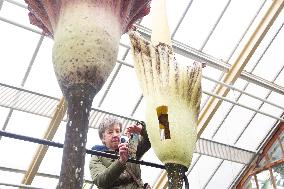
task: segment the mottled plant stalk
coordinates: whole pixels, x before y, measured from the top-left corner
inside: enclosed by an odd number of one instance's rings
[[[179,164],[167,163],[166,162],[165,166],[168,176],[168,189],[182,189],[184,176],[187,169],[185,166]]]
[[[59,189],[71,189],[82,188],[83,184],[84,167],[86,150],[85,149],[87,138],[89,119],[88,119],[94,95],[94,90],[92,87],[85,85],[76,85],[69,89],[66,95],[66,97],[68,104],[68,121],[66,129],[62,162],[61,166],[60,181],[57,187]]]

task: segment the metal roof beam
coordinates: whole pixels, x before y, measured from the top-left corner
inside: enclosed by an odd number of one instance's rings
[[[16,184],[8,183],[0,182],[0,186],[3,185],[1,186],[15,187],[15,188],[18,187],[16,188],[27,189],[48,189],[46,188],[38,187],[27,185],[20,184]]]
[[[263,39],[274,22],[280,13],[284,5],[284,0],[274,0],[271,4],[263,18],[261,20],[257,27],[239,55],[228,71],[223,80],[224,83],[229,84],[233,84],[237,80],[244,68]],[[214,114],[220,106],[222,101],[221,101],[215,97],[211,96],[209,100],[200,114],[198,122],[198,136],[200,136],[212,118]],[[223,85],[218,85],[214,93],[219,96],[225,96],[229,93],[229,88],[227,88]]]
[[[14,0],[4,0],[2,1],[6,1],[10,3],[20,7],[23,8],[27,9],[28,8],[27,4],[24,4]]]
[[[193,59],[201,62],[205,62],[210,65],[216,68],[221,70],[225,68],[226,74],[223,80],[224,83],[229,84],[233,84],[242,74],[244,68],[249,61],[253,54],[264,37],[280,13],[282,9],[284,4],[284,0],[274,0],[271,4],[263,18],[258,25],[256,29],[233,64],[232,66],[225,64],[220,60],[216,60],[215,58],[206,56],[206,54],[198,51],[192,48],[186,50],[181,48],[178,48],[179,54],[186,55]],[[205,106],[199,116],[198,123],[198,139],[212,118],[214,114],[220,106],[222,101],[211,95]],[[164,170],[155,184],[155,188],[165,188],[167,185],[167,180],[166,173]],[[219,84],[214,92],[218,96],[226,96],[230,89],[223,85]],[[178,43],[173,43],[173,46],[177,52],[176,46],[178,47]],[[282,94],[284,94],[282,90]]]
[[[172,40],[172,41],[174,52],[181,55],[199,62],[206,62],[207,65],[217,69],[224,72],[228,72],[230,69],[231,65],[226,63],[223,61],[212,56],[202,52],[178,41],[174,40]],[[260,77],[243,70],[242,71],[239,76],[241,78],[247,81],[263,87],[278,93],[284,95],[284,87],[271,82]],[[140,25],[137,25],[137,29],[139,33],[143,36],[148,39],[150,39],[151,30]]]
[[[211,152],[209,151],[215,148],[210,148],[210,146],[221,148],[228,149],[225,151],[230,151],[237,150],[238,155],[243,152],[249,156],[254,152],[249,151],[231,146],[223,144],[213,141],[201,138],[197,143],[197,147],[195,152],[198,153],[215,157],[232,161],[246,164],[247,159],[234,159],[235,157],[231,158],[228,156],[224,155],[220,152]],[[27,93],[25,96],[33,95],[27,102],[22,105],[30,104],[30,101],[39,101],[38,98],[43,98],[44,102],[51,101],[47,103],[54,107],[50,108],[56,112],[53,117],[53,121],[51,121],[50,126],[51,126],[61,119],[59,118],[65,116],[62,111],[60,116],[60,112],[58,108],[64,106],[63,105],[63,98],[58,106],[56,110],[56,104],[60,101],[58,99],[44,95],[19,88],[14,87],[0,84],[0,92],[1,90],[1,86],[15,90],[14,92],[17,93],[21,92],[23,93]],[[99,109],[92,108],[90,115],[90,120],[89,127],[95,128],[102,118],[109,115],[115,116],[120,118],[123,123],[123,127],[133,123],[138,120],[129,117],[116,114]],[[19,108],[17,103],[7,103],[6,107],[12,108],[29,113],[37,114],[43,116],[47,117],[51,117],[51,113],[42,111],[38,112],[33,109],[27,109],[29,108],[23,110],[24,107],[19,106]],[[39,102],[39,109],[45,109],[42,107],[46,107],[46,105],[42,106]],[[0,96],[0,105],[4,105],[2,103],[3,99],[1,99],[1,93]],[[51,136],[50,132],[49,130],[45,136]]]
[[[230,65],[221,60],[204,53],[178,41],[174,40],[172,40],[173,48],[176,53],[200,62],[206,62],[206,64],[217,69],[221,71],[228,72],[229,68],[230,70]],[[242,71],[239,77],[247,81],[266,88],[273,91],[278,93],[284,95],[284,87],[278,85],[258,76],[257,76],[245,71]],[[39,31],[7,19],[3,17],[0,16],[0,20],[8,23],[36,33],[41,35],[43,34]],[[150,37],[151,30],[140,25],[137,25],[138,30],[144,37],[149,39]],[[127,45],[120,43],[120,45],[129,48],[129,45]],[[127,67],[127,63],[118,60],[118,62],[119,62],[126,65]]]
[[[22,181],[22,184],[29,185],[31,184],[33,180],[37,173],[41,163],[48,149],[48,146],[43,145],[39,145],[35,154],[26,173],[25,173],[24,177]],[[67,110],[67,106],[66,102],[64,98],[62,98],[59,103],[55,112],[45,133],[43,138],[48,140],[52,140]]]
[[[0,171],[12,172],[15,173],[23,174],[27,171],[26,170],[11,168],[0,166]],[[59,179],[59,175],[55,175],[46,173],[39,172],[35,174],[37,175],[36,176],[49,178],[58,179]],[[85,180],[86,183],[91,184],[92,184],[92,181],[90,180]]]
[[[0,0],[0,11],[3,5],[4,0]]]
[[[247,164],[250,160],[255,154],[254,152],[248,151],[240,148],[236,148],[236,147],[223,144],[213,141],[205,139],[200,138],[197,142],[197,146],[195,152],[196,153],[235,162],[245,164]],[[101,118],[110,115],[116,116],[122,119],[123,127],[136,121],[136,120],[128,117],[115,114],[101,110],[97,109],[92,109],[90,117],[90,127],[96,128],[97,123],[99,122]],[[46,152],[47,148],[40,146],[30,167],[26,174],[24,183],[27,184],[31,183],[32,179],[37,173],[38,168]],[[28,93],[29,95],[33,95],[32,99],[29,98],[29,102],[34,99],[42,98],[45,101],[52,101],[48,104],[54,104],[55,107],[54,102],[58,102],[60,100],[58,99],[37,93],[32,92],[27,90],[5,85],[2,86],[8,88],[15,90],[17,92]],[[62,119],[64,115],[60,110],[60,107],[62,107],[62,99],[60,104],[58,107],[57,112],[53,118],[51,122],[50,126],[45,137],[50,140],[51,136],[54,136],[56,127]],[[42,112],[46,117],[50,117],[49,112]],[[27,109],[26,112],[40,114],[37,112],[31,112],[31,110]],[[10,104],[14,108],[18,104]],[[60,117],[59,115],[60,111],[61,113]],[[56,109],[52,108],[50,109]]]

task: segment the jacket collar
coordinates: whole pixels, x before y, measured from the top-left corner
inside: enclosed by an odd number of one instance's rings
[[[114,151],[110,149],[105,145],[96,145],[91,148],[93,150],[107,152]],[[121,143],[127,142],[126,141],[126,139],[125,138],[121,138]]]
[[[103,145],[94,145],[96,146],[92,147],[92,150],[104,152],[113,154],[117,154],[118,150],[113,150],[108,148],[107,146]]]
[[[107,146],[103,145],[96,145],[91,148],[93,150],[105,152],[103,151],[110,151],[109,147],[108,149]]]

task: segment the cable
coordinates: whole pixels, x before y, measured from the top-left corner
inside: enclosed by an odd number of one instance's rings
[[[63,148],[63,144],[50,141],[49,140],[41,139],[36,138],[22,135],[20,135],[0,130],[0,136],[2,136],[15,139],[22,140],[39,144],[50,146],[54,147]],[[113,154],[99,151],[86,149],[86,153],[89,154],[104,157],[113,159],[117,159],[120,157],[117,155]],[[128,162],[148,166],[154,167],[156,168],[165,169],[165,166],[159,164],[148,162],[141,160],[128,159]],[[188,179],[185,173],[183,177],[185,184],[185,189],[189,189],[189,186]],[[140,124],[144,124],[144,122],[139,122]]]
[[[50,141],[49,140],[41,139],[36,138],[12,133],[1,130],[0,131],[0,136],[2,136],[16,139],[21,140],[27,141],[39,144],[55,147],[59,148],[63,148],[63,144]],[[113,159],[117,159],[120,157],[117,155],[113,154],[99,151],[86,149],[86,153],[89,154],[104,157]],[[149,166],[162,169],[165,169],[165,166],[163,165],[153,163],[140,160],[128,159],[128,162],[133,163]]]
[[[183,180],[184,178],[185,189],[189,189],[189,184],[188,179],[184,171],[184,176]]]

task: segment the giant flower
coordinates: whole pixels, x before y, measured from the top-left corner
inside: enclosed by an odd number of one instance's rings
[[[202,64],[196,62],[184,64],[179,63],[175,60],[172,46],[170,36],[166,13],[166,4],[165,0],[158,0],[153,1],[152,18],[152,27],[151,42],[144,39],[135,31],[129,32],[134,58],[134,66],[146,103],[146,119],[147,129],[150,141],[156,155],[165,165],[168,175],[168,179],[169,189],[178,189],[182,188],[183,177],[191,162],[192,156],[194,150],[197,137],[196,129],[201,97],[201,78]]]
[[[118,50],[118,46],[121,35],[127,31],[136,20],[149,13],[149,0],[55,0],[25,0],[28,4],[29,16],[31,23],[41,28],[46,35],[54,38],[53,57],[54,70],[64,94],[66,93],[69,87],[75,84],[83,84],[88,83],[93,89],[96,94],[99,91],[112,70],[116,61]]]
[[[134,65],[137,75],[146,103],[146,120],[148,135],[155,153],[158,157],[166,166],[170,188],[175,189],[182,187],[182,181],[184,173],[190,165],[197,137],[196,129],[201,97],[201,75],[202,65],[198,63],[194,63],[186,65],[180,64],[175,61],[173,54],[173,50],[169,45],[161,43],[156,46],[142,38],[137,32],[131,32],[130,35],[135,61]]]
[[[150,8],[149,5],[150,0],[25,0],[28,5],[30,22],[44,30],[44,34],[54,39],[53,54],[53,63],[55,73],[62,91],[68,103],[68,120],[65,138],[62,164],[58,188],[82,188],[83,180],[85,152],[85,148],[88,128],[88,118],[93,98],[101,88],[115,65],[121,35],[127,31],[136,20],[149,13]]]

